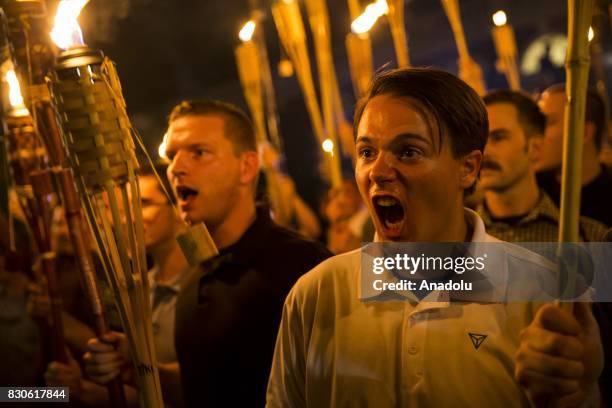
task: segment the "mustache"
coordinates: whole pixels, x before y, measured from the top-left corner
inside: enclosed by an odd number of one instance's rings
[[[502,170],[501,166],[496,162],[489,159],[484,159],[481,168],[482,169],[498,170],[500,171]]]

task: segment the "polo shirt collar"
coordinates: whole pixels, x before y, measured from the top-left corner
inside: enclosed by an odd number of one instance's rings
[[[485,224],[479,215],[474,211],[468,208],[464,208],[465,217],[468,227],[472,229],[472,237],[470,241],[473,245],[469,245],[469,251],[474,257],[483,255],[484,247],[480,244],[493,242],[497,240],[486,233]],[[390,295],[394,298],[403,298],[408,301],[418,302],[417,309],[422,311],[437,308],[450,307],[450,298],[448,292],[444,291],[433,291],[426,295],[423,299],[419,300],[415,294],[407,290],[405,291],[396,291]],[[369,300],[384,299],[388,298],[389,291],[376,290],[370,286],[363,290],[362,273],[359,274],[360,281],[358,287],[359,298],[362,300]],[[389,282],[393,281],[391,273],[385,270],[381,276],[383,280]],[[485,270],[485,276],[489,277],[487,271]],[[375,234],[375,242],[379,236]],[[363,249],[360,256],[364,256]],[[366,253],[365,256],[370,256]]]

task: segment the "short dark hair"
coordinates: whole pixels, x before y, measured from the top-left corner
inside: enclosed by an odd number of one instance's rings
[[[586,95],[586,99],[585,122],[591,122],[595,127],[595,131],[594,140],[596,148],[599,151],[602,145],[604,136],[606,134],[607,124],[607,115],[603,99],[597,91],[591,88],[587,88]],[[545,92],[553,93],[560,92],[565,92],[565,83],[560,83],[551,86],[544,91]]]
[[[234,105],[226,102],[209,99],[201,99],[197,100],[187,100],[181,102],[173,108],[169,116],[168,124],[170,124],[175,120],[187,116],[194,116],[217,115],[222,116],[225,120],[225,135],[233,144],[235,153],[238,154],[248,151],[257,151],[257,147],[254,127],[250,119],[241,109]]]
[[[483,98],[485,105],[491,105],[499,103],[506,103],[511,105],[516,109],[518,118],[527,138],[538,135],[543,135],[546,124],[546,118],[533,98],[522,92],[506,89],[498,89],[487,93]]]
[[[367,103],[373,98],[379,95],[389,95],[400,98],[412,99],[419,103],[426,112],[432,116],[436,123],[441,141],[445,135],[449,138],[453,157],[458,158],[464,156],[474,150],[484,151],[488,135],[488,119],[487,112],[482,100],[470,86],[455,76],[447,72],[430,68],[409,68],[407,69],[396,69],[384,72],[375,77],[366,96],[359,101],[354,115],[354,128],[356,132]],[[465,192],[469,193],[474,189],[474,185]]]
[[[138,174],[140,176],[156,177],[156,172],[159,177],[158,182],[158,188],[161,193],[165,196],[169,195],[170,202],[174,204],[176,203],[176,198],[167,176],[167,172],[168,164],[161,162],[153,163],[153,167],[149,165],[143,166],[139,169]],[[160,179],[162,184],[159,184]]]

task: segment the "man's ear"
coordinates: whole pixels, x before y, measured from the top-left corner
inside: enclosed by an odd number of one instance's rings
[[[252,184],[257,177],[260,169],[259,154],[255,151],[246,151],[241,154],[241,159],[240,180],[241,184]]]
[[[541,159],[540,158],[542,153],[542,146],[544,139],[543,135],[532,135],[527,141],[527,153],[530,163],[534,163]]]
[[[461,158],[460,177],[459,181],[460,185],[464,190],[469,188],[474,185],[477,179],[480,169],[482,162],[483,155],[482,151],[478,150],[474,150],[469,153]]]
[[[590,122],[585,122],[585,127],[583,139],[583,144],[595,143],[594,142],[595,140],[596,126],[594,123]]]

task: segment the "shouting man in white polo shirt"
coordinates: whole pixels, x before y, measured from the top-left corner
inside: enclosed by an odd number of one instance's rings
[[[367,302],[361,300],[361,257],[359,250],[328,259],[299,280],[286,300],[268,387],[267,407],[291,407],[508,406],[548,405],[575,406],[597,401],[596,381],[602,369],[602,355],[597,326],[587,303],[576,303],[573,314],[551,305],[539,306],[531,302],[493,303],[410,302],[404,299]],[[404,69],[384,73],[375,79],[368,95],[357,108],[355,118],[357,159],[356,177],[360,192],[374,221],[377,242],[490,242],[496,240],[486,234],[483,223],[477,214],[463,207],[464,194],[472,189],[478,176],[488,132],[487,112],[478,95],[462,81],[445,72],[428,69]],[[533,254],[525,252],[525,259]]]

